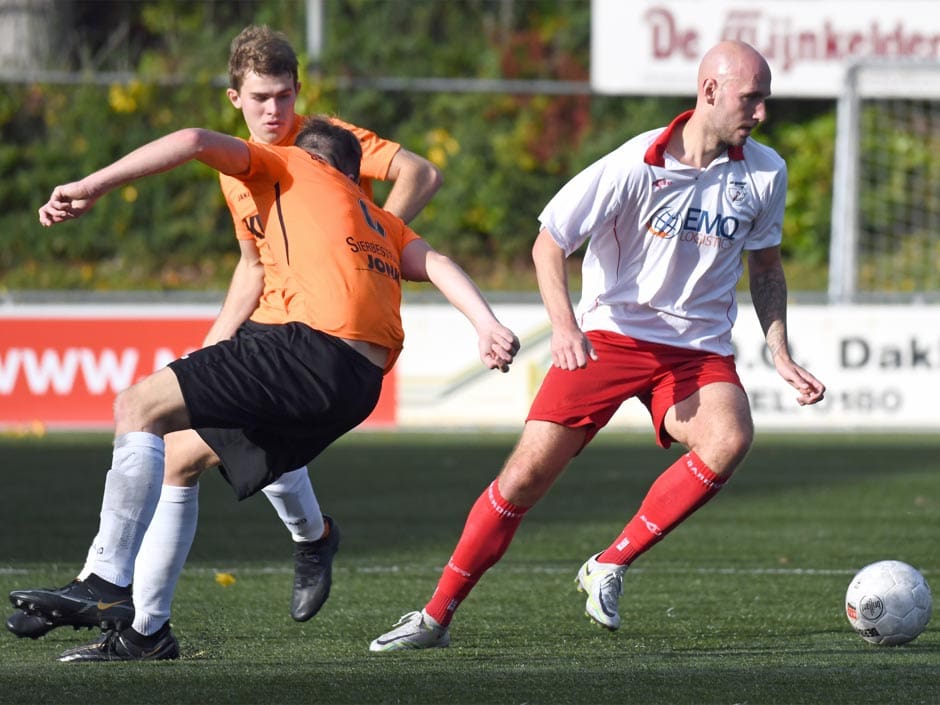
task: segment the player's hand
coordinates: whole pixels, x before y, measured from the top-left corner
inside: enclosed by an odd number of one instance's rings
[[[517,336],[511,330],[497,323],[493,328],[482,333],[479,340],[480,354],[481,360],[488,369],[498,369],[502,372],[507,372],[520,348],[520,342]]]
[[[553,365],[563,370],[573,370],[586,367],[589,360],[598,360],[597,355],[588,339],[579,328],[565,329],[560,329],[556,327],[552,332],[551,349]]]
[[[79,217],[89,210],[97,199],[80,181],[55,187],[48,201],[39,210],[39,222],[44,226],[48,227],[54,224]]]
[[[777,371],[799,394],[796,400],[800,406],[815,404],[824,399],[825,385],[802,367],[791,361],[776,363]]]

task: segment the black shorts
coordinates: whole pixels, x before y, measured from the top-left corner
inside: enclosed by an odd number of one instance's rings
[[[373,410],[379,397],[384,372],[339,339],[297,322],[280,325],[266,325],[248,321],[240,327],[234,338],[196,351],[169,364],[178,379],[193,428],[221,459],[221,472],[240,500],[251,495],[285,473],[307,464],[331,443],[363,421]]]

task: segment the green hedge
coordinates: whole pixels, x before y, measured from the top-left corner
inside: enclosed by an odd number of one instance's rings
[[[587,80],[589,3],[518,2],[508,24],[498,13],[499,3],[375,2],[326,2],[328,39],[321,66],[304,78],[300,110],[335,114],[391,138],[436,162],[444,173],[445,185],[413,226],[437,247],[453,255],[488,289],[531,289],[535,286],[528,252],[537,230],[537,216],[547,200],[574,173],[636,133],[666,123],[676,112],[691,106],[691,99],[617,98],[585,95],[523,96],[476,93],[427,93],[343,88],[379,66],[381,75]],[[226,65],[228,41],[241,25],[211,28],[205,4],[193,4],[185,22],[168,14],[184,12],[171,2],[127,4],[161,41],[139,55],[138,83],[6,85],[0,97],[0,158],[5,182],[0,194],[0,280],[6,289],[224,289],[238,255],[215,173],[197,164],[148,179],[102,199],[87,217],[44,231],[35,214],[56,184],[73,180],[147,141],[174,129],[197,125],[244,136],[240,114],[228,103],[219,77]],[[791,279],[800,289],[824,289],[828,252],[834,122],[833,104],[777,101],[760,138],[778,149],[790,164],[789,206],[784,241]],[[283,28],[299,47],[304,45],[296,3],[270,2],[252,18]]]

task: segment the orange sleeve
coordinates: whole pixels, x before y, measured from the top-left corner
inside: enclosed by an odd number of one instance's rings
[[[400,144],[380,137],[374,132],[343,121],[334,117],[329,117],[331,122],[352,132],[359,140],[362,147],[361,177],[376,180],[386,180],[392,159],[401,148]]]
[[[258,212],[250,191],[242,181],[231,176],[219,173],[221,189],[233,221],[235,235],[238,240],[251,240],[255,238],[255,234],[251,230],[248,224],[257,218]]]

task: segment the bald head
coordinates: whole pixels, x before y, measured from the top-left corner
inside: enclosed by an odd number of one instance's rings
[[[732,81],[736,84],[749,83],[765,86],[768,94],[771,77],[770,68],[763,56],[749,44],[739,41],[727,40],[719,43],[706,52],[701,61],[698,72],[698,90],[700,99],[709,81],[714,81],[716,86],[720,88],[728,81]]]
[[[742,41],[723,41],[709,49],[703,57],[699,66],[697,96],[695,109],[676,144],[669,147],[675,153],[683,155],[680,159],[686,163],[701,167],[707,164],[727,148],[744,145],[751,133],[766,116],[766,100],[770,94],[771,74],[769,66],[763,56],[751,46]]]

